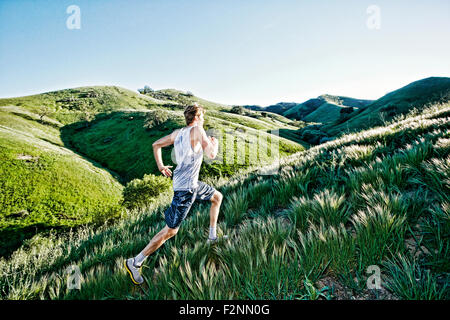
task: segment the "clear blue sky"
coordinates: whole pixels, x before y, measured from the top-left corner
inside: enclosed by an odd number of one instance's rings
[[[192,91],[195,95],[213,101],[228,104],[252,104],[267,105],[282,101],[301,102],[325,93],[361,98],[375,99],[410,82],[431,76],[450,76],[450,0],[331,1],[319,0],[314,1],[212,0],[89,0],[53,1],[0,0],[0,97],[20,96],[73,87],[92,85],[115,85],[135,90],[147,84],[154,89],[173,88]],[[81,13],[81,30],[66,28],[67,7],[72,4],[79,6]],[[365,12],[370,5],[377,5],[380,10],[380,29],[368,29],[367,20],[374,14]]]

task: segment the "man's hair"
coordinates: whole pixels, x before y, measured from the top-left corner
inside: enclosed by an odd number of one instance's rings
[[[191,124],[194,119],[197,114],[198,116],[201,112],[205,113],[205,111],[203,107],[200,104],[196,103],[192,104],[194,105],[190,105],[186,107],[184,111],[184,115],[186,122],[187,125]]]

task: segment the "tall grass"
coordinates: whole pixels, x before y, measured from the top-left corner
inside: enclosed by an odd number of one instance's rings
[[[439,205],[435,204],[431,207],[428,210],[430,214],[429,218],[422,220],[420,225],[423,236],[423,241],[421,244],[426,250],[425,260],[424,265],[429,268],[430,268],[436,272],[448,272],[450,269],[450,262],[448,258],[450,255],[450,202],[445,202]]]
[[[404,244],[406,228],[405,224],[406,216],[395,213],[387,207],[377,204],[373,208],[369,208],[360,211],[352,217],[352,221],[355,231],[355,241],[358,249],[359,261],[359,266],[363,269],[370,265],[377,264],[386,257],[392,256],[393,253],[404,250]]]
[[[248,204],[247,195],[248,193],[246,189],[240,188],[237,192],[232,193],[232,194],[227,196],[227,201],[224,202],[223,207],[223,212],[224,218],[228,225],[232,226],[238,224],[247,216]]]
[[[328,272],[333,274],[337,274],[349,272],[355,267],[355,241],[350,234],[345,228],[343,224],[336,226],[327,226],[322,223],[317,227],[314,225],[305,233],[299,231],[299,240],[301,245],[299,249],[300,264],[310,279],[314,281],[320,278],[323,272]]]
[[[442,284],[438,284],[437,279],[431,274],[430,270],[426,270],[419,266],[415,260],[408,259],[406,256],[400,254],[396,257],[394,257],[386,262],[385,265],[389,274],[389,277],[385,284],[387,288],[396,294],[399,298],[410,300],[426,300],[447,299],[449,298],[448,279]]]
[[[291,202],[289,216],[297,228],[305,229],[312,224],[318,225],[321,221],[325,226],[336,226],[342,223],[345,224],[349,217],[351,210],[351,204],[347,202],[342,190],[338,191],[330,190],[326,189],[314,195],[312,199],[304,197],[295,197]]]

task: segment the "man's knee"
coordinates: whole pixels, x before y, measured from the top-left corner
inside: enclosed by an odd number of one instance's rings
[[[167,239],[172,237],[176,235],[178,231],[179,228],[173,228],[167,227],[166,233],[166,237]]]
[[[223,198],[222,192],[221,194],[220,192],[216,190],[211,199],[212,202],[215,203],[221,203]]]

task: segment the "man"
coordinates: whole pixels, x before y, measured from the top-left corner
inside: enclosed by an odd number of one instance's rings
[[[166,226],[154,236],[148,244],[136,257],[125,260],[124,264],[134,284],[140,284],[144,281],[140,273],[141,267],[146,258],[160,247],[166,241],[177,234],[180,224],[186,217],[195,200],[211,201],[210,216],[210,227],[208,243],[217,241],[216,226],[223,195],[213,187],[198,180],[199,172],[203,157],[203,151],[211,160],[216,157],[218,150],[218,142],[216,138],[207,136],[203,127],[205,110],[196,102],[194,105],[186,107],[184,113],[187,126],[177,130],[153,143],[153,151],[159,171],[166,177],[172,176],[171,166],[165,166],[162,161],[161,148],[174,144],[177,166],[173,173],[173,186],[174,194],[171,205],[165,212]]]

